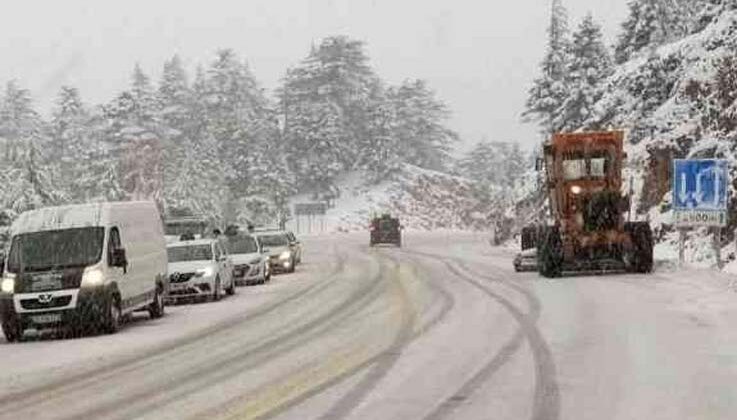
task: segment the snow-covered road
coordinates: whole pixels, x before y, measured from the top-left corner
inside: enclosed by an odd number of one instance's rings
[[[270,284],[239,289],[237,295],[220,302],[169,307],[165,318],[151,322],[144,314],[117,334],[68,340],[44,339],[10,345],[0,340],[0,419],[211,419],[424,419],[732,419],[737,411],[737,296],[728,290],[729,278],[709,271],[661,272],[647,276],[569,277],[552,281],[513,272],[510,251],[491,248],[481,236],[454,234],[407,234],[404,249],[367,247],[365,234],[307,238],[305,263],[296,274],[275,277]]]

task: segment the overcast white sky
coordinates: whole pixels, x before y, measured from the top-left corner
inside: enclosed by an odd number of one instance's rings
[[[234,49],[247,60],[264,88],[273,89],[288,67],[305,56],[312,42],[329,35],[346,34],[366,42],[373,66],[385,80],[396,84],[405,78],[426,78],[453,110],[452,126],[468,145],[484,137],[495,140],[518,141],[530,146],[537,140],[536,127],[522,124],[519,118],[530,82],[537,74],[537,66],[543,53],[549,13],[549,0],[496,1],[492,0],[233,0],[182,1],[178,0],[128,0],[122,1],[88,0],[5,0],[0,22],[0,83],[14,78],[32,91],[39,110],[48,112],[60,85],[69,84],[79,87],[87,103],[102,103],[127,86],[135,61],[157,80],[165,59],[178,52],[192,70],[196,64],[209,61],[216,49],[225,47]],[[590,10],[603,25],[610,43],[626,13],[626,0],[564,0],[574,22]]]

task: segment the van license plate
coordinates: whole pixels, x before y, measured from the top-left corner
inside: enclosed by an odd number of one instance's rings
[[[40,315],[32,316],[31,319],[34,323],[38,324],[42,324],[57,323],[61,321],[61,314],[43,314],[45,315]]]

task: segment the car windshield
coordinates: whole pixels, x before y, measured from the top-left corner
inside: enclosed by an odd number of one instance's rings
[[[17,235],[12,240],[8,261],[8,271],[16,273],[22,270],[29,271],[41,271],[45,270],[89,266],[99,261],[101,257],[105,230],[101,227],[88,227],[29,233]]]
[[[286,235],[263,235],[265,236],[260,236],[260,240],[263,246],[270,247],[286,246],[290,243]]]
[[[256,242],[254,238],[248,237],[237,236],[229,238],[228,243],[228,249],[231,254],[243,254],[258,253],[258,247]]]
[[[167,248],[168,261],[171,262],[194,261],[208,261],[212,259],[212,247],[208,244],[204,244],[200,245],[176,246]]]

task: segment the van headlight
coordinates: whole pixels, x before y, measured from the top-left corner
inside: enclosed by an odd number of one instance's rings
[[[14,293],[15,285],[15,278],[14,274],[12,277],[9,273],[4,277],[3,276],[2,281],[0,286],[0,290],[2,290],[2,292],[11,294]]]
[[[83,273],[81,285],[83,287],[96,287],[101,286],[104,282],[104,276],[101,270],[97,269],[93,269],[91,270],[87,270]]]
[[[250,265],[255,265],[260,263],[261,261],[261,259],[259,258],[255,259],[254,259],[249,262]]]
[[[211,267],[207,267],[205,268],[196,270],[195,275],[197,277],[212,277],[214,273],[214,269]]]
[[[290,251],[285,251],[280,254],[279,259],[283,260],[287,260],[291,258],[291,255]]]

